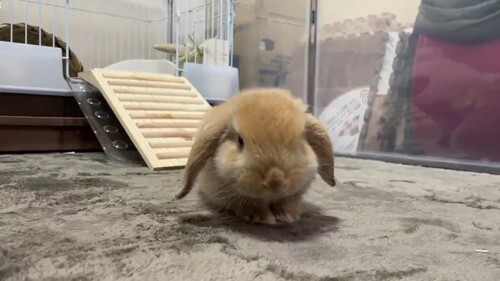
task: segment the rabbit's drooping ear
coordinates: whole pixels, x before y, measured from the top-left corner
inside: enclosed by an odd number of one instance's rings
[[[210,158],[214,156],[216,150],[219,144],[219,141],[226,128],[226,123],[220,121],[219,119],[218,122],[211,122],[200,129],[198,134],[195,139],[191,149],[185,169],[185,172],[182,187],[175,196],[176,199],[181,199],[187,195],[191,190],[199,173]]]
[[[326,129],[312,114],[306,113],[306,122],[305,133],[306,139],[309,144],[312,148],[316,155],[318,159],[319,164],[318,169],[319,174],[325,182],[331,186],[335,186],[336,184],[334,173],[334,154],[332,144]]]

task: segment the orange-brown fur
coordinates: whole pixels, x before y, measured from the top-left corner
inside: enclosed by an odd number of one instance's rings
[[[209,207],[231,210],[237,215],[248,220],[266,223],[273,223],[277,220],[291,222],[300,219],[300,202],[317,172],[331,186],[335,186],[332,144],[325,129],[317,119],[306,112],[306,107],[300,100],[293,98],[287,90],[271,88],[250,90],[242,92],[220,105],[213,108],[206,114],[194,143],[187,163],[183,186],[176,197],[181,198],[187,195],[196,183],[203,202]]]

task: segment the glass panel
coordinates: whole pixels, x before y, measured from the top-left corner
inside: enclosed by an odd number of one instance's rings
[[[500,128],[500,62],[500,18],[498,1],[434,0],[379,0],[355,0],[347,1],[320,0],[318,4],[318,41],[316,45],[316,75],[314,101],[315,115],[328,126],[337,153],[359,156],[390,159],[404,162],[413,161],[466,168],[473,166],[481,170],[493,168],[498,171],[500,159]]]
[[[309,35],[309,22],[310,0],[241,0],[235,2],[235,17],[234,42],[235,66],[239,69],[240,83],[240,89],[255,87],[280,87],[290,89],[295,96],[305,98],[307,75],[307,58],[308,50],[307,39]]]

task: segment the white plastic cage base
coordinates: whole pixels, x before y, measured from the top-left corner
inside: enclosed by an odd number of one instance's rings
[[[36,45],[33,45],[0,41],[0,92],[7,93],[36,94],[66,96],[72,95],[72,91],[64,77],[63,72],[63,62],[61,49]]]
[[[140,72],[157,73],[175,75],[176,73],[176,65],[168,60],[159,60],[137,59],[128,60],[120,61],[105,67],[105,69],[115,70],[119,70],[135,72]]]
[[[240,91],[239,84],[238,69],[233,67],[225,66],[208,65],[192,63],[187,63],[184,65],[185,69],[183,75],[201,94],[209,102],[214,104],[223,102],[235,95]]]

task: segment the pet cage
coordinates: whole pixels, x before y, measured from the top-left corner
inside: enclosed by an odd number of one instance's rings
[[[232,65],[233,35],[233,0],[192,0],[188,1],[170,0],[137,1],[131,0],[109,0],[104,5],[101,1],[67,0],[4,0],[0,13],[3,30],[2,41],[56,47],[58,39],[65,45],[62,58],[68,64],[68,57],[65,53],[70,48],[77,54],[85,69],[112,67],[114,63],[135,59],[165,59],[173,63],[177,74],[183,73],[183,61],[202,63],[204,58],[206,63],[221,65]],[[210,51],[215,47],[220,47],[218,55],[203,56],[203,47]],[[223,42],[213,43],[210,39],[216,39]],[[23,28],[25,37],[15,35],[22,33]],[[22,25],[28,24],[27,31]],[[29,33],[33,28],[34,37]],[[69,72],[64,73],[69,76]]]
[[[0,129],[4,137],[0,146],[0,151],[92,150],[101,148],[74,98],[74,89],[71,84],[82,71],[98,68],[163,73],[191,77],[199,83],[204,83],[207,77],[214,79],[233,75],[230,80],[234,80],[235,70],[231,67],[233,63],[233,28],[234,6],[232,0],[153,0],[149,1],[125,0],[91,1],[87,0],[2,0],[0,8],[0,107]],[[210,98],[214,85],[203,92]],[[211,66],[211,71],[200,77],[199,73]],[[206,83],[199,87],[207,87]]]

